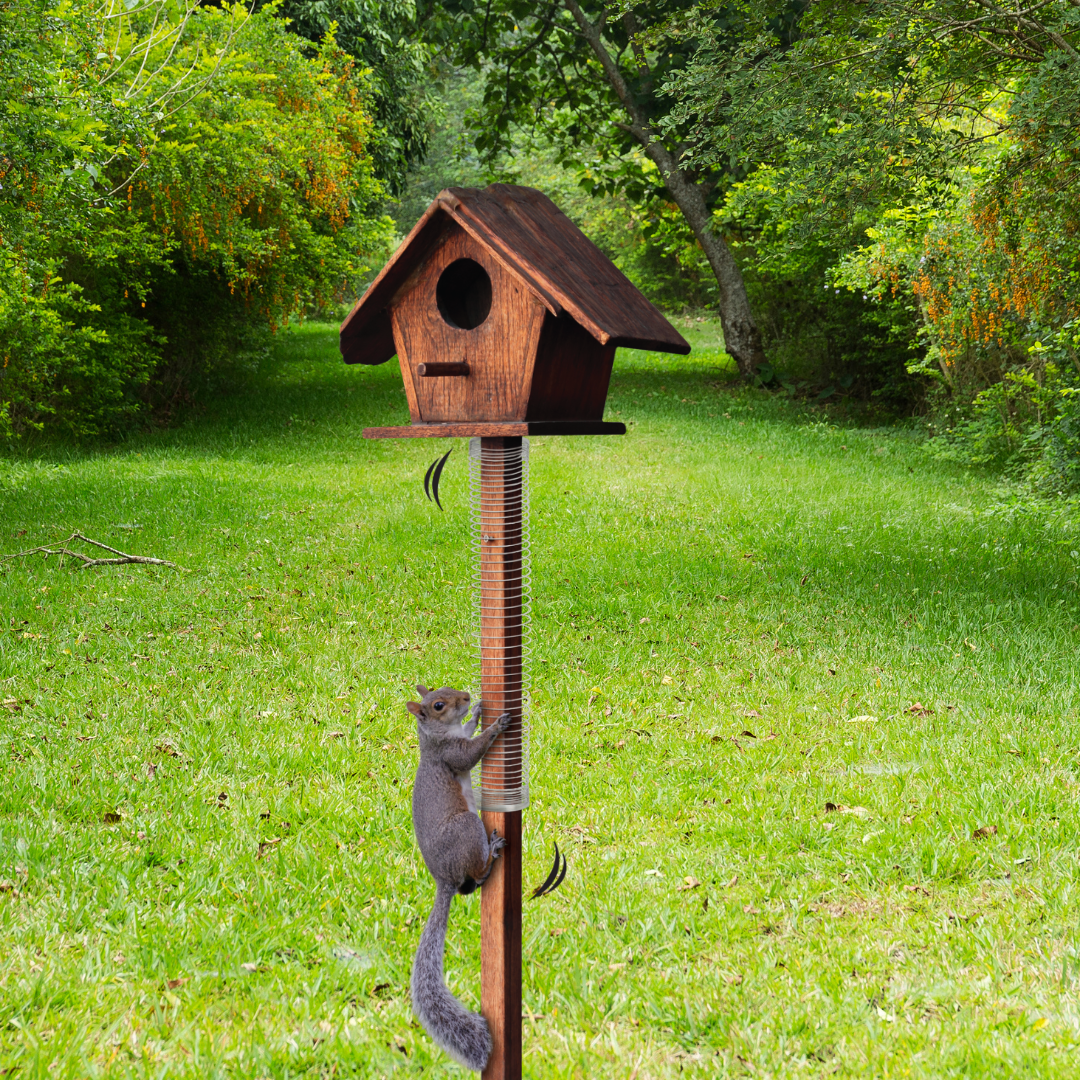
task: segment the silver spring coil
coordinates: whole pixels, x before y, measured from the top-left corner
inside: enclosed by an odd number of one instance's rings
[[[507,812],[525,809],[529,801],[528,759],[530,727],[529,677],[531,664],[531,589],[528,470],[529,446],[527,438],[509,448],[484,446],[482,438],[472,438],[469,447],[469,477],[471,502],[472,588],[475,619],[474,656],[478,681],[482,687],[484,725],[503,712],[512,714],[511,727],[498,739],[474,771],[473,782],[481,810]]]

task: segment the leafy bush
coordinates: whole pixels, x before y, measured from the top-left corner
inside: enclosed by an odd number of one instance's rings
[[[932,425],[941,438],[935,452],[973,463],[1001,466],[1045,489],[1064,490],[1080,486],[1080,418],[1076,396],[1080,381],[1080,299],[1076,288],[1080,250],[1071,202],[1040,190],[1031,176],[1014,176],[1006,187],[1000,183],[1009,159],[996,170],[972,169],[958,173],[955,182],[922,192],[923,198],[886,211],[867,235],[871,242],[845,257],[836,268],[835,281],[849,290],[865,291],[882,304],[910,297],[920,317],[914,332],[925,348],[922,359],[910,365],[911,372],[929,377],[939,388],[930,397]]]
[[[909,413],[922,397],[922,385],[909,371],[922,352],[914,336],[917,321],[913,304],[904,296],[881,298],[864,289],[837,287],[832,269],[868,224],[860,219],[852,220],[846,233],[832,228],[819,237],[802,222],[802,211],[790,203],[783,188],[788,179],[777,170],[763,166],[745,180],[731,185],[723,207],[715,214],[716,227],[727,231],[743,267],[748,290],[760,326],[770,365],[761,374],[764,382],[826,401],[843,395],[853,397],[887,413]]]
[[[55,10],[41,0],[0,0],[0,430],[9,436],[43,426],[81,436],[120,431],[153,406],[184,398],[201,379],[234,377],[239,362],[256,355],[262,338],[293,315],[352,291],[368,267],[364,254],[382,255],[393,226],[375,213],[383,195],[366,150],[372,134],[363,75],[328,36],[313,59],[272,13],[249,15],[241,6],[219,9],[154,0],[131,10],[118,0],[79,0]]]

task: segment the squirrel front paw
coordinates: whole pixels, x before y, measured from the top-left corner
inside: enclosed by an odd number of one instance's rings
[[[510,725],[512,720],[511,713],[504,713],[497,718],[493,726],[497,727],[500,733],[505,732]]]

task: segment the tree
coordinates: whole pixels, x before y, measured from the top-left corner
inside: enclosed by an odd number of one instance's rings
[[[712,42],[707,19],[695,28],[701,48],[665,85],[677,101],[669,122],[689,124],[690,159],[703,169],[719,162],[755,169],[731,201],[767,207],[773,222],[782,221],[787,249],[860,224],[863,237],[832,266],[832,283],[887,304],[905,296],[916,313],[923,357],[908,368],[937,382],[935,422],[958,455],[972,461],[1004,460],[1051,491],[1080,485],[1080,210],[1075,194],[1080,181],[1080,2],[1022,4],[1016,0],[875,0],[811,5],[799,13],[795,33],[782,41],[769,26],[776,8],[772,0],[742,0],[748,33],[735,54],[722,39]]]
[[[415,0],[275,0],[272,9],[275,15],[289,20],[294,32],[317,46],[332,29],[338,46],[357,59],[367,72],[375,129],[369,148],[377,175],[393,195],[401,195],[409,168],[423,160],[429,145],[434,104],[426,90],[430,50],[417,32]],[[268,6],[269,0],[259,0],[255,10]]]
[[[727,350],[745,377],[751,377],[764,358],[760,334],[750,308],[740,268],[728,244],[713,229],[712,210],[721,196],[727,174],[722,167],[691,165],[686,159],[685,125],[663,124],[672,103],[662,88],[666,79],[693,57],[697,42],[677,31],[678,20],[688,5],[679,0],[621,6],[588,0],[551,0],[542,6],[519,0],[448,0],[421,11],[421,24],[430,39],[441,46],[456,63],[483,72],[486,84],[483,105],[473,119],[478,148],[491,159],[508,149],[515,132],[523,128],[539,130],[556,145],[562,163],[580,168],[595,194],[620,188],[633,198],[658,197],[675,204],[705,254],[719,287],[719,309]],[[720,8],[713,21],[728,35],[738,35],[738,22]]]
[[[201,9],[196,1],[71,0],[59,7],[46,0],[0,0],[0,436],[48,426],[80,437],[118,431],[146,413],[163,395],[189,391],[192,377],[236,365],[244,346],[307,307],[350,293],[367,270],[363,253],[385,250],[391,223],[377,214],[386,192],[374,175],[367,148],[372,128],[363,76],[329,37],[312,57],[278,19],[237,6]]]
[[[918,191],[921,200],[936,183],[948,191],[956,168],[977,163],[997,171],[1002,181],[1033,169],[1047,177],[1075,155],[1080,107],[1080,6],[1079,2],[1029,4],[991,0],[880,0],[799,5],[788,24],[778,22],[783,0],[738,0],[744,33],[735,49],[729,36],[717,32],[707,4],[690,12],[684,24],[700,45],[688,62],[670,74],[663,89],[676,101],[663,123],[687,138],[687,157],[699,169],[722,168],[745,173],[767,166],[803,232],[847,221],[858,208],[875,208]]]

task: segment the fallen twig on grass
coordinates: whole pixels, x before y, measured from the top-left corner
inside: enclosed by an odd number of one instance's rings
[[[89,538],[78,532],[74,532],[62,544],[67,545],[74,541],[84,542],[113,553],[117,558],[95,558],[64,546],[53,548],[42,546],[16,553],[0,556],[0,559],[14,559],[41,553],[47,558],[52,555],[73,557],[82,561],[82,568],[104,565],[142,564],[163,566],[179,570],[184,569],[173,562],[153,557],[127,554],[106,544]]]

